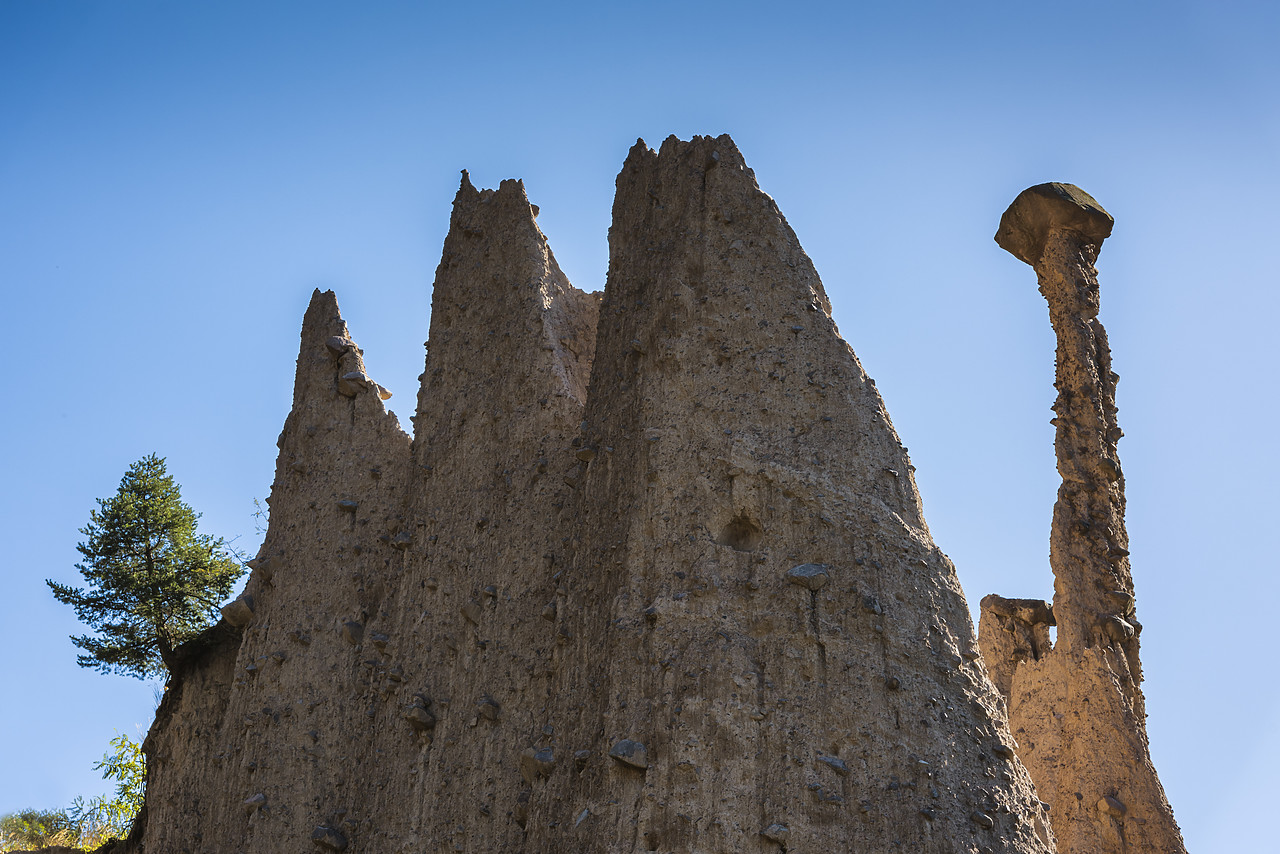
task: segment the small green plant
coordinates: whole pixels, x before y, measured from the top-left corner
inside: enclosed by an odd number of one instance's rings
[[[103,778],[117,780],[117,787],[114,797],[102,796],[87,801],[78,797],[66,813],[76,832],[79,844],[85,847],[95,846],[113,837],[122,838],[127,836],[136,815],[143,805],[145,789],[145,761],[140,744],[121,734],[110,742],[112,748],[94,768],[103,772]]]
[[[113,838],[123,839],[128,835],[135,817],[142,806],[145,792],[145,760],[139,743],[122,734],[110,742],[111,748],[93,768],[103,771],[103,779],[114,779],[118,783],[113,797],[106,795],[87,800],[78,796],[67,810],[59,811],[41,811],[30,809],[0,817],[0,852],[14,851],[60,845],[88,850],[94,849]]]
[[[70,845],[74,838],[74,830],[66,813],[59,811],[43,811],[32,809],[27,809],[0,817],[0,852],[6,852],[47,847],[51,845]]]

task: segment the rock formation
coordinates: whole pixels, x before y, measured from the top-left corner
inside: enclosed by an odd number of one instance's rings
[[[1090,195],[1069,184],[1036,185],[1020,194],[1003,216],[995,241],[1035,269],[1057,338],[1055,448],[1062,482],[1054,510],[1049,557],[1055,578],[1054,603],[989,596],[982,601],[980,642],[992,679],[1008,700],[1010,726],[1018,743],[1017,754],[1031,772],[1040,796],[1049,803],[1059,851],[1072,854],[1137,851],[1183,852],[1183,842],[1148,752],[1134,592],[1124,520],[1124,480],[1117,451],[1116,383],[1105,331],[1099,319],[1099,287],[1094,263],[1103,240],[1111,234],[1112,219]],[[1057,645],[1050,647],[1049,626],[1057,625]]]
[[[152,852],[783,852],[787,851],[1054,852],[1048,816],[1014,747],[1000,694],[985,673],[954,566],[930,539],[912,472],[876,388],[836,329],[820,279],[786,222],[727,136],[633,147],[618,179],[604,296],[573,289],[559,269],[519,181],[478,192],[463,175],[435,284],[427,357],[410,440],[386,410],[330,293],[315,293],[303,325],[294,403],[281,436],[268,533],[243,596],[224,610],[225,620],[185,650],[144,747],[150,768],[145,814],[128,849]],[[1110,622],[1083,624],[1069,647],[1111,669],[1135,666],[1136,641],[1111,641]],[[1033,627],[1025,644],[1037,658],[1046,641]],[[1099,796],[1123,799],[1129,790],[1109,782]],[[996,679],[1020,685],[1025,664]],[[1006,606],[1010,621],[1041,610]],[[1134,625],[1123,608],[1111,609],[1116,624]]]

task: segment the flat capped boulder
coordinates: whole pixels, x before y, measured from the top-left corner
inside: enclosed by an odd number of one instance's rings
[[[1098,246],[1111,234],[1114,220],[1093,197],[1075,185],[1055,182],[1031,186],[1019,194],[1002,216],[995,240],[999,246],[1033,267],[1041,259],[1049,232],[1056,230],[1070,230],[1078,233],[1084,243],[1091,243]]]

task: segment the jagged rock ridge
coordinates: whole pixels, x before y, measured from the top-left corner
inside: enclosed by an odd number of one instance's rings
[[[479,192],[463,177],[436,280],[428,352],[411,440],[386,411],[329,294],[316,293],[304,322],[294,406],[282,431],[269,530],[244,596],[176,674],[150,737],[147,819],[136,846],[148,851],[271,852],[289,850],[523,852],[1054,851],[1048,816],[1015,752],[999,694],[985,673],[954,567],[930,539],[909,463],[874,384],[836,330],[822,283],[786,222],[727,136],[633,147],[619,176],[604,297],[575,290],[558,269],[519,181]]]

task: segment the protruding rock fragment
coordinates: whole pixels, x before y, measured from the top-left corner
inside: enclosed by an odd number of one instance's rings
[[[342,637],[349,643],[353,645],[358,645],[362,642],[364,633],[364,628],[363,624],[357,621],[347,621],[342,628]]]
[[[352,397],[369,387],[371,382],[370,378],[362,371],[350,371],[342,375],[339,380],[338,387],[339,392],[345,396]]]
[[[842,776],[848,776],[850,772],[848,765],[842,760],[835,756],[820,754],[818,757],[818,761],[822,762],[832,769],[838,774]]]
[[[257,793],[242,801],[242,808],[245,813],[249,815],[253,814],[263,807],[264,807],[267,801],[265,794],[261,793]]]
[[[322,825],[315,828],[310,838],[319,848],[330,851],[344,851],[348,846],[348,842],[345,836],[331,827]]]
[[[1049,234],[1054,231],[1068,231],[1077,234],[1082,243],[1099,246],[1111,233],[1114,220],[1090,195],[1074,185],[1054,182],[1033,186],[1022,192],[1003,214],[995,239],[1000,246],[1033,267],[1040,262]]]
[[[334,354],[340,356],[355,346],[351,339],[344,336],[331,336],[326,341],[326,347]]]
[[[481,716],[487,720],[494,721],[499,717],[500,711],[500,707],[496,700],[491,697],[485,696],[478,704],[478,710]]]
[[[1135,636],[1135,631],[1134,626],[1122,618],[1115,616],[1109,616],[1103,622],[1103,628],[1105,633],[1111,640],[1119,642],[1130,640]]]
[[[1123,818],[1127,812],[1126,806],[1118,799],[1109,795],[1105,795],[1097,803],[1097,808],[1099,812],[1115,818]]]
[[[549,776],[555,765],[554,750],[550,747],[536,749],[531,747],[526,749],[521,755],[520,762],[520,768],[522,776],[526,782],[531,783],[538,779]]]
[[[822,564],[804,564],[791,568],[787,573],[788,580],[811,591],[817,591],[827,584],[830,578],[827,566]]]
[[[246,625],[253,619],[255,604],[252,596],[243,594],[223,607],[221,613],[228,623],[238,628]]]
[[[349,499],[343,499],[338,502],[338,507],[341,511],[354,514],[359,509],[359,504],[357,501]]]
[[[1117,613],[1123,617],[1127,617],[1134,613],[1134,597],[1130,594],[1123,591],[1116,590],[1110,591],[1106,594],[1106,599],[1109,605],[1113,607]]]
[[[639,769],[647,769],[648,765],[647,751],[643,743],[632,740],[624,739],[614,743],[609,752],[609,756],[621,763]]]
[[[971,820],[981,828],[990,829],[994,827],[994,821],[992,817],[986,813],[981,811],[976,811],[971,814]]]
[[[765,838],[780,845],[785,846],[790,837],[790,831],[786,824],[774,823],[761,830],[760,834]]]
[[[403,716],[405,720],[409,722],[412,728],[419,733],[433,730],[437,722],[436,716],[429,710],[430,701],[418,695],[406,708]]]

